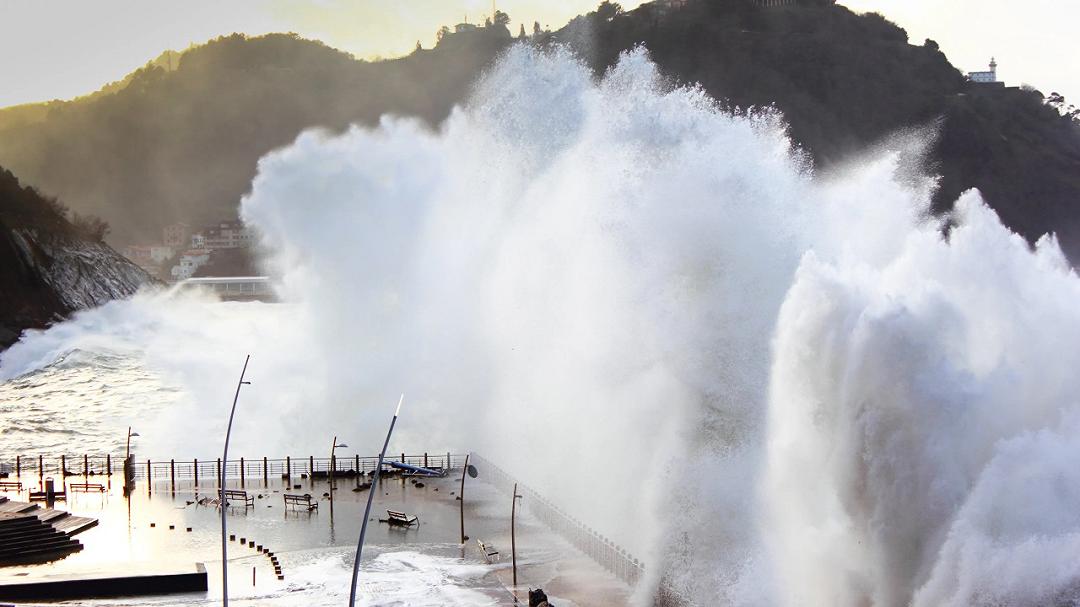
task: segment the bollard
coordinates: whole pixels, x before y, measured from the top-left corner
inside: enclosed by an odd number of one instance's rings
[[[268,460],[265,455],[263,458],[263,468],[264,486],[268,485]]]
[[[199,483],[198,470],[198,460],[194,459],[193,463],[194,475],[194,482],[196,489]]]

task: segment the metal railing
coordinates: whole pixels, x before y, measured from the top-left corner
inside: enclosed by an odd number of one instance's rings
[[[501,491],[511,493],[516,482],[519,494],[523,496],[521,507],[600,565],[631,586],[635,586],[644,574],[644,565],[624,549],[567,513],[524,484],[516,481],[506,472],[480,455],[474,453],[470,456],[472,461],[483,467],[483,479]]]
[[[241,458],[222,463],[220,458],[181,460],[132,460],[133,477],[138,480],[170,480],[217,481],[224,467],[225,479],[258,479],[281,478],[304,475],[317,477],[327,475],[332,468],[335,474],[347,475],[373,472],[378,462],[378,456],[329,457]],[[15,477],[75,476],[123,475],[123,455],[86,455],[72,456],[63,455],[48,457],[41,455],[0,460],[0,473],[5,472]],[[387,456],[386,461],[397,461],[430,468],[454,468],[464,465],[465,455],[425,453],[421,455],[407,455]]]

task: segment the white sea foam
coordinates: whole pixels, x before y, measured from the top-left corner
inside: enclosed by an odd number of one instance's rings
[[[2,361],[6,377],[45,362],[71,342],[85,348],[88,334],[124,335],[151,363],[197,398],[173,408],[168,427],[198,445],[214,446],[244,352],[253,351],[251,392],[246,392],[240,443],[265,449],[319,446],[334,432],[374,453],[400,391],[409,394],[392,448],[470,448],[489,456],[648,561],[643,600],[660,583],[692,604],[776,605],[1035,604],[1076,601],[1080,544],[1080,421],[1080,284],[1050,236],[1034,250],[1004,227],[974,191],[961,198],[947,239],[940,219],[928,217],[932,178],[913,178],[905,159],[925,148],[917,136],[895,151],[876,152],[829,177],[814,177],[774,113],[726,114],[698,89],[669,87],[642,50],[631,53],[599,81],[564,51],[543,53],[518,45],[478,83],[475,95],[435,132],[410,119],[386,118],[374,129],[354,128],[340,135],[306,132],[293,145],[264,157],[241,216],[260,231],[269,269],[282,281],[287,306],[228,307],[143,297],[83,315],[14,347]]]

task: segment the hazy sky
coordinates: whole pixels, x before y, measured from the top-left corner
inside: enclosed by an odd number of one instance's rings
[[[441,24],[480,20],[492,11],[489,0],[141,0],[0,0],[0,106],[87,94],[121,77],[168,49],[181,50],[194,43],[237,31],[252,34],[290,30],[362,57],[393,56],[410,51],[418,38],[427,48],[434,43],[434,33]],[[841,0],[855,10],[877,10],[906,28],[916,44],[928,36],[937,40],[954,64],[964,70],[985,69],[991,55],[998,57],[1000,75],[1011,84],[1030,83],[1047,93],[1055,90],[1080,101],[1080,62],[1070,37],[1080,19],[1080,8],[1073,2],[1039,0]],[[574,15],[593,9],[599,0],[498,0],[498,8],[511,15],[515,33],[519,23],[537,21],[556,29]],[[641,4],[636,0],[621,3],[628,8]]]

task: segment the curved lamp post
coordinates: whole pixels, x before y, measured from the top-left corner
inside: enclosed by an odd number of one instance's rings
[[[402,394],[393,417],[376,466],[372,480],[359,538],[357,550],[355,556],[350,590],[349,607],[354,607],[355,603],[359,566],[374,494],[378,490],[377,485],[383,462],[384,456],[404,399],[404,394]]]
[[[464,525],[464,491],[466,472],[471,478],[476,478],[478,474],[476,467],[468,464],[470,454],[467,453],[462,473],[461,483],[458,498],[460,502],[459,508],[460,518],[460,539],[463,546],[468,538],[465,534]]]
[[[247,355],[237,387],[229,418],[225,440],[219,482],[219,494],[221,514],[221,527],[222,533],[221,537],[222,553],[222,579],[223,607],[228,607],[227,557],[227,529],[226,514],[227,506],[225,498],[225,481],[227,465],[227,457],[230,434],[236,407],[241,387],[251,383],[244,380],[250,356]]]
[[[330,466],[328,474],[330,508],[331,512],[331,519],[333,516],[334,478],[334,474],[336,467],[335,453],[337,448],[347,448],[348,444],[337,444],[337,436],[334,436],[330,459]]]

